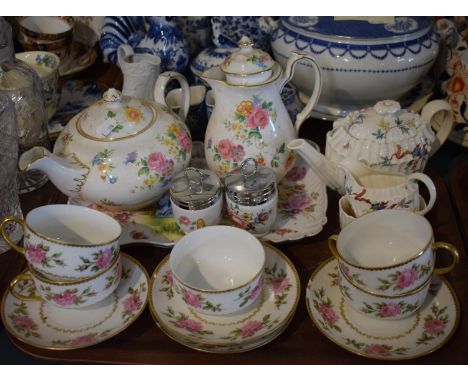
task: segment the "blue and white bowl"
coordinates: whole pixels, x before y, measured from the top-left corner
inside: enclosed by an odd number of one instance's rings
[[[299,50],[312,56],[320,66],[322,73],[322,93],[314,110],[332,118],[345,116],[351,111],[371,106],[381,99],[398,100],[419,83],[427,73],[433,64],[439,51],[439,41],[433,27],[433,23],[431,17],[395,17],[392,23],[361,20],[338,19],[331,17],[288,16],[281,19],[278,29],[274,31],[271,37],[271,46],[275,58],[283,67],[292,51]],[[314,82],[312,70],[306,62],[299,62],[293,80],[301,94],[301,100],[312,93]]]

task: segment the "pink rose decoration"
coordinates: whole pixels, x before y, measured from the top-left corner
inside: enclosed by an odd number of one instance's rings
[[[28,246],[27,250],[27,254],[30,262],[34,264],[38,264],[42,262],[46,259],[47,252],[43,249],[42,248],[40,244],[36,245],[32,244]]]
[[[249,299],[253,300],[256,299],[259,294],[262,290],[264,282],[264,276],[261,276],[260,280],[259,278],[259,281],[252,291],[249,297]]]
[[[334,311],[334,310],[324,304],[319,304],[318,309],[318,310],[320,314],[324,320],[331,324],[333,324],[337,322],[339,318],[337,314]]]
[[[255,107],[250,114],[247,119],[247,126],[251,128],[255,128],[258,127],[263,129],[264,128],[268,125],[269,121],[269,117],[268,112],[264,109],[260,107]]]
[[[147,161],[148,167],[150,170],[156,173],[162,172],[165,166],[166,159],[165,159],[164,155],[159,152],[154,152],[156,153],[151,153],[148,157]]]
[[[412,268],[408,268],[403,270],[400,274],[397,279],[397,283],[398,287],[403,288],[409,287],[410,286],[414,284],[418,279],[418,273]]]
[[[119,222],[123,224],[127,223],[130,219],[131,218],[131,214],[127,212],[123,211],[121,211],[117,213],[112,216]]]
[[[171,270],[167,270],[164,275],[166,278],[166,279],[170,285],[171,287],[173,284],[173,275]]]
[[[385,346],[377,344],[369,344],[364,348],[364,352],[367,354],[377,355],[384,356],[389,354],[389,351]]]
[[[184,216],[180,216],[179,219],[179,223],[182,225],[189,225],[190,223],[190,219],[188,217]]]
[[[132,312],[136,310],[138,310],[141,305],[141,300],[140,296],[136,295],[131,295],[124,300],[123,304],[125,312]]]
[[[72,340],[72,344],[75,345],[83,345],[91,343],[94,341],[95,335],[85,335],[76,338]]]
[[[13,319],[13,325],[18,328],[25,329],[31,329],[35,324],[33,320],[28,316],[18,316]]]
[[[232,152],[232,159],[236,162],[240,162],[244,159],[245,153],[244,149],[242,145],[237,145],[233,147]]]
[[[52,300],[56,303],[63,306],[70,305],[74,304],[77,300],[78,302],[78,297],[70,292],[71,291],[66,290],[65,292],[58,294],[53,294],[52,296]]]
[[[286,179],[292,182],[296,182],[302,180],[305,176],[307,172],[306,168],[303,166],[296,166],[291,169],[286,175]]]
[[[276,277],[271,280],[270,285],[270,289],[276,294],[284,293],[282,292],[288,287],[289,283],[289,278],[287,277]]]
[[[432,319],[434,320],[429,320],[425,322],[424,327],[424,331],[428,333],[433,335],[437,335],[444,331],[446,326],[446,324],[442,321],[438,319]]]
[[[241,330],[241,334],[243,338],[249,337],[254,335],[257,331],[261,329],[263,326],[262,322],[251,320],[253,321],[249,321],[239,330]]]
[[[188,304],[194,307],[199,308],[201,307],[201,302],[199,298],[193,293],[189,291],[187,291],[183,293],[183,300]]]
[[[198,332],[202,330],[202,324],[199,322],[194,320],[188,319],[181,319],[176,322],[176,326],[187,330],[191,332]]]
[[[223,139],[218,142],[218,151],[222,158],[222,159],[226,160],[231,158],[233,150],[233,146],[230,140],[228,139]]]
[[[101,251],[96,260],[96,265],[100,270],[107,268],[110,263],[112,259],[112,248],[108,248],[106,249]]]
[[[387,303],[389,304],[385,304],[379,309],[379,313],[383,316],[381,317],[393,317],[398,315],[401,314],[401,308],[399,304],[395,303]]]
[[[296,214],[300,213],[302,210],[310,205],[311,200],[309,196],[304,194],[293,194],[287,201],[284,206],[284,209],[291,212],[291,213]]]
[[[190,151],[192,145],[191,140],[187,134],[182,133],[178,140],[178,144],[184,149],[185,152]]]

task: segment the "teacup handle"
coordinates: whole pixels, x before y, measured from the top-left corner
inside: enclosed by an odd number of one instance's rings
[[[332,254],[338,261],[340,258],[340,256],[336,246],[336,243],[338,239],[338,235],[334,234],[335,235],[331,235],[328,239],[328,244],[329,248],[332,253]]]
[[[417,214],[424,215],[430,211],[434,205],[436,200],[436,189],[434,184],[430,177],[425,174],[421,173],[412,173],[407,178],[408,183],[413,182],[420,181],[425,185],[429,192],[429,200],[426,204],[426,208],[420,211],[415,211]],[[419,204],[419,199],[417,201]]]
[[[452,257],[452,262],[453,263],[448,266],[440,268],[434,268],[433,274],[437,275],[442,275],[448,273],[454,269],[454,267],[458,264],[459,260],[460,257],[459,252],[455,246],[449,243],[443,242],[436,242],[431,245],[433,246],[432,247],[433,251],[437,251],[439,249],[444,249],[450,253]]]
[[[26,273],[22,273],[18,275],[10,282],[9,286],[9,290],[12,295],[16,298],[23,301],[42,301],[42,298],[39,296],[26,296],[19,293],[14,288],[16,284],[20,281],[33,281],[33,279],[31,275]]]
[[[182,102],[181,101],[182,106],[179,111],[179,116],[184,122],[188,114],[190,106],[190,88],[187,81],[185,77],[179,73],[172,71],[168,71],[161,74],[158,78],[155,85],[154,92],[154,98],[156,102],[165,106],[168,107],[165,98],[165,92],[167,84],[173,80],[175,80],[179,83],[182,90],[181,98]]]
[[[0,232],[3,238],[8,245],[15,250],[20,253],[24,255],[25,255],[25,250],[10,239],[6,230],[6,224],[9,222],[15,222],[22,226],[24,232],[25,228],[25,221],[21,218],[17,216],[9,216],[5,218],[4,218],[0,224]]]

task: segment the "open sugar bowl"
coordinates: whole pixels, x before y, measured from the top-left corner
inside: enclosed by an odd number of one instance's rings
[[[17,298],[23,301],[39,300],[52,304],[60,308],[80,308],[89,306],[103,300],[115,291],[120,281],[122,272],[120,257],[115,257],[113,261],[107,269],[93,277],[77,281],[71,280],[51,280],[33,268],[29,266],[29,272],[24,272],[15,277],[11,282],[9,288],[11,293]],[[15,290],[15,285],[21,281],[32,281],[35,286],[35,294],[32,296],[26,296],[21,294]]]
[[[206,226],[216,225],[220,223],[223,203],[222,191],[220,180],[216,174],[209,170],[190,167],[183,172],[177,175],[172,182],[170,188],[170,198],[173,213],[177,223],[183,231],[187,233]]]
[[[170,255],[169,261],[173,277],[174,289],[177,295],[193,310],[206,315],[224,315],[233,313],[247,307],[256,301],[262,290],[264,279],[265,251],[260,241],[246,231],[231,226],[212,226],[191,232],[176,243]]]
[[[355,285],[369,293],[390,296],[395,296],[414,291],[422,286],[435,274],[439,275],[450,272],[458,262],[459,258],[458,250],[452,245],[444,242],[434,242],[433,230],[429,222],[423,217],[415,213],[404,210],[383,210],[368,214],[357,219],[343,228],[339,235],[332,235],[329,239],[329,247],[338,262],[340,274],[344,276]],[[445,267],[435,268],[436,251],[444,248],[451,256],[451,264]]]

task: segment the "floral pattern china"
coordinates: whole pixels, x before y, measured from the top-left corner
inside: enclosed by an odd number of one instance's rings
[[[52,350],[64,350],[81,348],[91,346],[106,340],[118,334],[134,322],[144,310],[147,303],[149,279],[147,272],[140,263],[126,254],[122,254],[122,279],[115,292],[104,300],[85,309],[62,309],[43,301],[22,301],[16,298],[7,290],[3,297],[1,308],[1,317],[7,331],[13,336],[19,340],[35,347]],[[24,281],[16,284],[17,291],[24,295],[35,295],[35,288],[31,281]]]
[[[242,344],[261,343],[275,333],[278,334],[295,312],[300,294],[300,282],[297,272],[292,264],[286,256],[278,250],[270,245],[264,243],[266,254],[264,287],[261,295],[254,304],[233,314],[222,316],[209,316],[200,314],[189,308],[173,288],[173,276],[168,263],[168,257],[162,260],[156,269],[152,277],[150,287],[151,292],[150,301],[151,312],[159,327],[173,337],[177,337],[178,342],[191,343],[209,347],[219,347],[224,351],[230,351]],[[199,303],[192,298],[194,304]]]
[[[338,265],[336,260],[330,258],[320,265],[312,275],[307,286],[306,299],[309,315],[316,326],[326,337],[339,346],[353,353],[366,357],[382,360],[398,360],[411,359],[423,356],[437,350],[447,342],[454,333],[458,325],[460,317],[460,309],[458,300],[453,289],[446,279],[440,276],[434,276],[425,302],[417,313],[407,318],[394,321],[383,321],[365,316],[350,307],[345,301],[340,292],[338,284]],[[379,310],[376,314],[386,315],[392,312],[393,306],[373,307]]]
[[[318,234],[326,223],[327,197],[325,184],[305,162],[302,158],[298,157],[295,164],[278,185],[278,211],[276,220],[270,233],[266,234],[262,239],[276,243],[300,239]],[[171,247],[184,235],[173,216],[171,208],[169,195],[165,194],[157,203],[154,209],[134,211],[109,210],[92,203],[76,200],[69,200],[69,203],[81,205],[97,209],[108,214],[117,220],[122,226],[122,232],[120,244],[143,243],[166,247]],[[233,224],[227,216],[222,219],[221,224]]]

